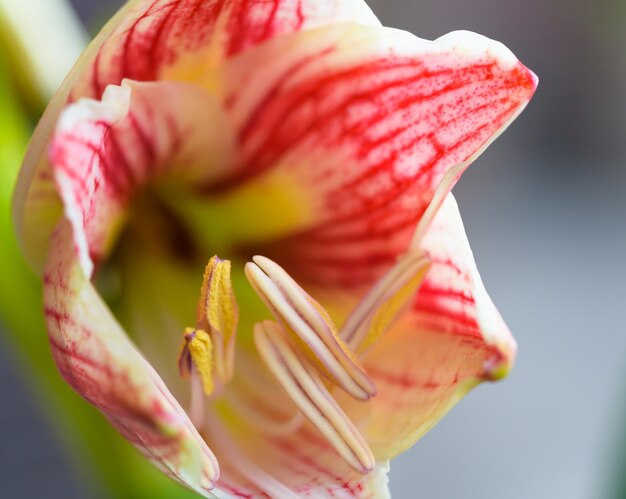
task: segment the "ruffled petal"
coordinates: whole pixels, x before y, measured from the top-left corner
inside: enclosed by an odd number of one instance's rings
[[[83,99],[68,107],[61,116],[49,151],[53,178],[37,179],[36,184],[55,182],[64,206],[65,215],[72,223],[81,263],[86,274],[91,275],[93,264],[106,256],[111,249],[128,214],[131,201],[145,189],[167,189],[169,197],[182,196],[178,189],[219,178],[232,153],[232,140],[218,104],[201,88],[187,84],[171,82],[143,83],[125,81],[121,87],[110,86],[101,101]],[[36,212],[26,217],[39,217]]]
[[[61,210],[61,203],[51,182],[51,170],[46,151],[61,111],[68,101],[75,101],[82,97],[101,98],[108,85],[120,85],[124,79],[201,81],[222,60],[230,58],[244,50],[278,36],[338,22],[352,22],[379,25],[379,21],[362,0],[275,0],[268,2],[264,0],[129,0],[107,24],[81,56],[46,110],[30,142],[14,195],[13,210],[18,235],[28,258],[35,267],[40,268],[45,260],[48,240]]]
[[[366,355],[364,362],[367,371],[379,389],[378,395],[367,404],[356,404],[342,396],[343,407],[353,420],[360,422],[365,436],[378,459],[391,458],[410,447],[445,415],[467,392],[482,381],[499,379],[507,374],[515,360],[516,345],[508,329],[486,292],[478,274],[454,198],[450,194],[425,236],[422,246],[430,256],[432,264],[417,294],[414,304]]]
[[[166,474],[206,497],[219,477],[217,461],[182,409],[167,389],[157,374],[133,346],[90,282],[81,267],[69,224],[64,220],[54,232],[44,276],[44,309],[53,355],[62,376],[79,394],[101,411],[127,440]]]
[[[55,227],[62,209],[61,201],[51,180],[52,175],[47,155],[47,149],[61,112],[66,104],[71,90],[95,56],[102,44],[119,25],[136,2],[129,0],[109,21],[81,55],[57,92],[49,103],[30,140],[15,188],[12,206],[13,217],[19,242],[30,264],[38,270],[42,269],[45,263],[50,236]]]
[[[276,40],[252,50],[223,67],[222,86],[230,92],[223,98],[238,134],[238,158],[226,183],[210,190],[220,193],[221,206],[245,205],[232,227],[270,227],[270,239],[298,232],[296,237],[262,252],[287,265],[299,278],[327,283],[362,283],[381,273],[407,245],[412,231],[431,200],[435,189],[453,166],[467,167],[521,111],[533,94],[537,79],[503,45],[471,32],[454,32],[430,43],[400,30],[354,25],[333,26]],[[250,244],[269,235],[253,230],[232,236]],[[262,192],[289,191],[294,195],[278,201]],[[292,221],[274,231],[279,218]],[[447,182],[450,189],[461,172]]]

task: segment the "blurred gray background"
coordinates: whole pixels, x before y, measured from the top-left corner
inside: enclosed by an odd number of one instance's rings
[[[541,79],[537,96],[516,123],[472,167],[455,190],[484,282],[520,344],[518,364],[508,380],[476,389],[413,449],[392,463],[391,484],[395,499],[574,499],[619,498],[613,485],[626,469],[625,455],[626,435],[626,334],[623,316],[626,305],[626,115],[626,1],[622,0],[383,0],[370,0],[370,5],[386,25],[403,28],[425,38],[434,38],[454,29],[469,29],[505,42]],[[14,438],[0,438],[0,497],[86,498],[94,496],[73,473],[33,401],[23,389],[9,354],[0,349],[0,426],[7,432],[20,432],[18,446]],[[89,29],[94,31],[122,1],[78,0],[73,1]]]

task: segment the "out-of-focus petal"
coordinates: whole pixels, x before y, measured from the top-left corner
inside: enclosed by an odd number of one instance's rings
[[[407,246],[413,229],[431,200],[435,188],[453,165],[469,165],[527,104],[534,91],[537,79],[503,45],[471,32],[455,32],[430,43],[398,30],[357,25],[338,25],[272,41],[250,51],[223,67],[223,87],[231,91],[224,99],[239,136],[238,156],[231,175],[222,189],[232,190],[219,201],[248,205],[247,216],[230,226],[262,226],[266,206],[276,201],[254,192],[255,182],[260,192],[274,185],[298,194],[281,208],[288,217],[300,216],[282,235],[305,230],[291,241],[281,241],[277,260],[299,266],[299,276],[322,282],[366,282],[381,272]],[[233,235],[247,241],[264,236],[254,231]]]
[[[209,491],[219,476],[218,463],[186,415],[153,369],[135,349],[86,276],[79,262],[70,225],[64,220],[54,233],[44,274],[44,309],[53,355],[62,376],[83,397],[103,412],[113,425],[151,461],[168,475],[203,495],[210,496]]]
[[[52,176],[36,177],[33,188],[37,190],[53,190],[55,183],[63,203],[65,215],[72,223],[83,269],[90,276],[93,265],[109,252],[128,214],[131,200],[150,185],[182,186],[206,182],[220,176],[232,153],[232,140],[218,104],[200,87],[174,82],[142,83],[126,81],[121,87],[110,86],[101,101],[83,99],[64,110],[50,147],[50,160],[52,164]],[[49,234],[57,220],[47,212],[33,210],[25,213],[26,227],[37,226],[38,240],[42,233]],[[26,238],[27,249],[31,240]]]
[[[62,109],[66,105],[70,91],[91,61],[104,41],[126,16],[135,2],[129,1],[112,17],[79,58],[59,89],[49,103],[30,140],[15,188],[12,206],[13,217],[18,239],[30,264],[41,271],[45,261],[50,234],[61,211],[61,203],[55,188],[50,181],[52,176],[47,155],[47,148]]]
[[[245,50],[282,35],[308,30],[333,23],[350,22],[378,25],[377,19],[363,0],[147,0],[138,1],[104,43],[93,60],[89,70],[85,71],[73,91],[73,95],[99,98],[108,84],[118,84],[126,78],[142,81],[165,79],[196,81],[225,59],[230,58]]]
[[[486,292],[478,274],[454,198],[449,195],[426,235],[422,245],[432,259],[432,264],[418,292],[413,306],[382,338],[366,355],[364,361],[367,371],[379,389],[378,396],[366,404],[357,405],[342,395],[342,402],[348,414],[363,425],[362,429],[377,458],[390,458],[407,449],[446,414],[468,391],[482,381],[497,379],[506,375],[514,361],[516,345],[508,329]]]

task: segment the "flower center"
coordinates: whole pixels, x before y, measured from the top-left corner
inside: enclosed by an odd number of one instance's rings
[[[331,394],[333,387],[341,389],[357,400],[367,401],[376,395],[376,389],[361,362],[361,357],[388,328],[414,296],[429,266],[429,259],[422,253],[410,250],[370,291],[354,309],[341,328],[337,328],[327,311],[277,264],[268,258],[256,256],[245,267],[246,278],[273,315],[274,321],[259,322],[254,327],[254,338],[257,350],[268,368],[302,414],[321,432],[338,454],[357,471],[366,473],[375,467],[375,459],[365,439]],[[238,308],[231,282],[231,263],[214,256],[206,267],[201,289],[196,326],[185,330],[179,357],[179,374],[191,378],[191,398],[190,417],[199,430],[203,429],[205,398],[216,396],[233,375],[235,335],[238,321]]]

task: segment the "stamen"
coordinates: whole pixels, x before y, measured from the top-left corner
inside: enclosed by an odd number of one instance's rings
[[[312,366],[296,352],[287,339],[279,325],[270,321],[256,324],[254,334],[258,350],[269,368],[294,402],[306,416],[328,440],[332,446],[353,468],[362,473],[366,473],[373,469],[375,462],[373,454],[362,436],[328,391]]]
[[[375,386],[364,370],[359,360],[340,337],[331,319],[320,304],[304,291],[279,265],[264,257],[255,256],[246,266],[245,271],[250,283],[298,348],[302,350],[312,364],[320,371],[349,394],[358,399],[367,400],[375,394]]]
[[[239,311],[232,285],[231,276],[231,262],[214,256],[209,261],[205,270],[198,307],[197,328],[206,330],[210,335],[214,349],[215,367],[217,374],[225,384],[232,376],[234,368],[234,342],[238,323]]]
[[[411,251],[402,257],[370,291],[361,301],[346,320],[340,331],[341,336],[353,351],[362,353],[378,339],[409,302],[419,287],[430,265],[430,260],[423,252]]]
[[[215,390],[214,370],[222,383],[226,383],[232,376],[234,367],[234,342],[238,319],[238,308],[230,279],[231,263],[215,256],[209,260],[205,271],[198,306],[196,328],[186,328],[184,334],[178,360],[180,376],[191,378],[191,395],[190,418],[199,430],[204,427],[205,396],[210,397]]]
[[[190,328],[186,328],[183,337],[183,341],[179,356],[179,371],[182,377],[188,377],[196,373],[199,377],[202,383],[203,392],[209,397],[214,389],[214,385],[212,372],[213,364],[213,346],[210,336],[203,330]]]
[[[210,396],[214,389],[212,370],[213,365],[211,337],[204,331],[186,327],[178,361],[179,370],[181,377],[191,377],[191,403],[189,413],[191,421],[199,431],[203,429],[205,418],[205,395]]]
[[[196,371],[192,367],[191,378],[191,392],[189,414],[190,419],[192,423],[200,433],[203,433],[206,419],[205,412],[206,403],[203,382],[201,378]]]

